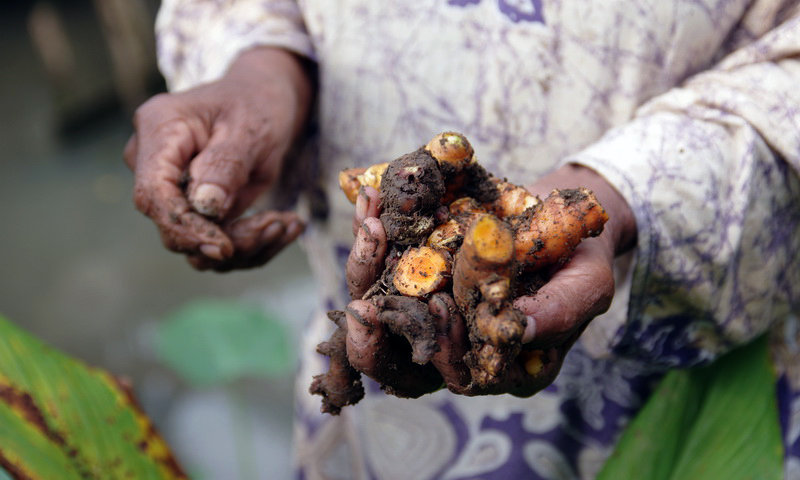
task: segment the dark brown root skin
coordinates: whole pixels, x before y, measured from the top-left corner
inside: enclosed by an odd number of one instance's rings
[[[356,404],[364,397],[364,390],[361,380],[361,374],[353,368],[348,361],[346,347],[346,324],[344,320],[344,311],[333,311],[328,314],[330,319],[339,325],[327,342],[320,343],[317,348],[318,353],[328,356],[330,360],[328,372],[314,376],[309,393],[323,396],[321,408],[322,413],[327,413],[338,416],[343,406]]]
[[[439,349],[435,339],[436,332],[427,304],[415,298],[402,296],[376,296],[371,300],[379,309],[378,319],[389,328],[393,334],[405,336],[412,349],[412,362],[422,365],[428,363],[433,356]]]
[[[407,154],[391,162],[381,180],[380,193],[383,212],[381,218],[389,241],[407,245],[421,243],[435,227],[434,217],[445,191],[445,184],[437,161],[421,148],[413,153]]]
[[[553,273],[552,267],[565,264],[583,238],[600,235],[608,216],[591,191],[584,188],[556,190],[543,201],[504,179],[494,177],[478,164],[465,136],[447,131],[419,149],[382,166],[370,184],[381,192],[381,220],[388,238],[388,253],[381,277],[360,297],[376,305],[378,319],[391,333],[374,355],[379,367],[370,373],[388,394],[415,398],[441,386],[442,377],[430,361],[437,352],[436,330],[444,322],[442,309],[449,310],[448,318],[457,319],[471,350],[462,358],[453,358],[448,361],[463,370],[464,381],[447,388],[467,395],[485,393],[534,394],[553,380],[561,365],[554,346],[536,344],[543,351],[534,355],[520,356],[526,317],[512,306],[512,299],[525,295],[534,295]],[[328,342],[321,344],[318,351],[331,357],[331,371],[315,378],[310,391],[323,396],[323,411],[338,414],[342,406],[355,403],[364,395],[359,374],[349,365],[344,344],[346,324],[334,314],[341,327]],[[421,289],[409,289],[393,281],[401,254],[409,247],[426,245],[453,254],[452,275],[448,284],[428,290],[420,279],[415,280]],[[353,174],[340,176],[342,187],[352,201]],[[426,280],[432,273],[413,263],[413,269],[400,269],[413,275],[422,270]],[[497,221],[484,228],[472,228],[488,216]],[[360,296],[365,285],[350,285]],[[400,295],[400,290],[417,298]],[[364,178],[355,179],[363,186]]]

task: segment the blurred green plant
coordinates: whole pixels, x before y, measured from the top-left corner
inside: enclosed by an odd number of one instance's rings
[[[136,403],[128,386],[105,371],[89,367],[50,348],[0,316],[0,478],[61,479],[90,479],[121,478],[154,479],[186,478],[166,444]]]
[[[783,478],[783,448],[778,416],[774,374],[768,358],[767,338],[763,338],[727,354],[709,366],[669,372],[651,398],[625,431],[614,452],[599,475],[598,480],[640,479],[657,480],[737,480],[741,479],[778,480]]]
[[[232,300],[201,299],[190,302],[169,315],[157,327],[155,345],[158,356],[188,382],[197,386],[206,386],[231,381],[244,376],[281,376],[290,373],[293,368],[293,355],[288,333],[283,324],[272,315],[256,307]]]

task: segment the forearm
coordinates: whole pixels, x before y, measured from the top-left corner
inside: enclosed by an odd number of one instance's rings
[[[314,50],[310,36],[306,30],[302,9],[295,0],[236,0],[221,2],[214,0],[164,0],[161,4],[156,25],[159,66],[166,79],[170,91],[182,91],[217,80],[227,72],[231,65],[243,52],[261,46],[282,48],[305,58],[314,59]]]
[[[631,122],[611,131],[593,145],[567,160],[596,170],[623,195],[635,216],[637,252],[625,322],[606,330],[615,333],[608,346],[618,353],[669,366],[685,366],[709,360],[762,332],[800,303],[800,289],[790,278],[800,278],[800,265],[796,252],[800,246],[800,118],[795,107],[800,101],[796,86],[800,73],[797,55],[800,51],[799,20],[795,18],[724,60],[717,68],[704,72],[646,105]]]

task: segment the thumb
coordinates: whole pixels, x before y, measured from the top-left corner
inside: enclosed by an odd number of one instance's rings
[[[598,239],[587,239],[580,244],[571,260],[554,274],[551,279],[532,296],[525,296],[515,299],[514,306],[527,316],[527,325],[522,341],[541,348],[557,345],[567,340],[590,320],[608,309],[614,294],[613,255]]]
[[[192,161],[189,167],[190,179],[187,190],[187,196],[194,210],[207,217],[218,220],[224,219],[234,205],[240,192],[247,184],[251,178],[251,174],[260,158],[261,151],[248,142],[235,139],[224,129],[219,129],[214,134],[207,145]]]

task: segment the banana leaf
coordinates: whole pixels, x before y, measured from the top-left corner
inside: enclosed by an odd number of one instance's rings
[[[598,476],[598,480],[613,480],[638,478],[654,480],[736,480],[741,479],[778,480],[783,478],[783,448],[779,423],[775,387],[776,379],[768,358],[767,340],[763,337],[758,340],[725,355],[709,366],[669,372],[645,406],[626,429],[613,453]]]
[[[0,480],[11,479],[165,479],[186,478],[167,445],[135,401],[129,386],[103,370],[89,367],[52,349],[0,316]]]

